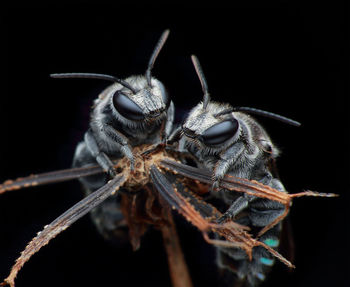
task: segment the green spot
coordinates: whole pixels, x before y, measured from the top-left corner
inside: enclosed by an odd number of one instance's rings
[[[274,264],[274,260],[272,259],[267,258],[265,257],[261,257],[260,260],[261,263],[268,266],[272,266]]]
[[[279,244],[279,240],[277,239],[267,238],[269,239],[264,240],[264,243],[269,246],[272,247],[277,247]]]

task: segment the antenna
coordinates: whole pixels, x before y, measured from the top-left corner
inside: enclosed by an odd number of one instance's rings
[[[170,31],[171,30],[167,29],[162,34],[156,45],[149,61],[148,66],[146,72],[146,77],[148,85],[151,86],[151,71],[154,65],[156,59],[159,53],[166,41],[168,37]]]
[[[50,74],[50,77],[55,78],[78,78],[95,79],[99,79],[114,82],[116,82],[120,84],[126,88],[132,91],[133,94],[136,94],[137,92],[132,86],[125,81],[116,77],[109,75],[104,74],[88,73],[57,73],[55,74]]]
[[[191,58],[195,69],[200,81],[204,95],[203,98],[203,109],[206,109],[208,104],[210,100],[210,95],[208,91],[208,88],[206,80],[202,69],[198,59],[195,55],[192,55]]]
[[[299,122],[286,117],[270,112],[254,108],[248,107],[237,107],[233,109],[236,111],[242,111],[258,115],[266,117],[280,121],[291,125],[299,127],[302,124]]]
[[[241,111],[262,116],[273,119],[298,127],[302,124],[301,123],[286,117],[270,112],[263,110],[258,109],[249,107],[233,107],[224,110],[214,115],[214,117],[218,117],[225,114],[231,113],[235,111]]]

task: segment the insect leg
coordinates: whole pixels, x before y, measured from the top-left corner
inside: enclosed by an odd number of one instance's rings
[[[190,197],[185,197],[179,192],[177,187],[174,187],[162,173],[154,166],[152,166],[150,174],[155,187],[165,201],[175,210],[184,217],[201,231],[205,240],[209,243],[222,246],[230,247],[245,246],[244,243],[235,240],[235,234],[244,235],[249,237],[248,241],[251,239],[248,234],[244,232],[245,226],[240,225],[233,222],[223,225],[213,224],[209,221],[213,218],[216,218],[221,215],[215,208],[198,197],[193,197],[192,193],[184,192]],[[209,238],[208,233],[210,231],[219,232],[222,236],[224,233],[229,240],[213,240]],[[251,246],[247,248],[251,248]]]
[[[226,212],[217,220],[218,223],[222,223],[226,221],[227,219],[231,219],[233,218],[242,211],[246,208],[248,207],[249,203],[253,201],[256,197],[246,194],[244,194],[236,199],[230,206]]]
[[[268,225],[277,217],[283,213],[284,209],[284,205],[274,201],[261,200],[254,196],[245,193],[239,197],[232,203],[228,209],[218,221],[220,223],[224,222],[225,220],[233,218],[246,208],[252,206],[251,215],[251,220],[253,225],[259,227]],[[264,177],[258,181],[260,182],[282,192],[286,192],[283,185],[279,180],[272,178],[271,173],[266,173]],[[251,203],[254,201],[258,201],[255,203]]]
[[[126,222],[121,210],[121,198],[118,193],[114,196],[112,196],[105,200],[102,204],[91,210],[90,215],[99,233],[106,239],[115,241],[118,245],[122,245],[128,242],[128,233],[125,227]],[[79,178],[86,196],[97,190],[106,184],[110,178],[108,174],[102,171],[102,167],[100,169],[103,173]],[[87,147],[85,141],[81,141],[77,146],[73,161],[73,166],[76,167],[95,165],[99,166],[96,162],[96,158],[91,153]],[[117,161],[113,161],[114,165]]]
[[[244,223],[251,227],[263,227],[256,239],[266,245],[275,250],[278,248],[281,229],[281,222],[289,211],[289,205],[285,206],[279,202],[267,199],[248,195],[252,199],[249,203],[245,200],[246,206],[243,207],[248,209],[248,212],[241,217],[237,222]],[[223,249],[219,250],[218,263],[226,269],[232,265],[236,268],[231,270],[242,280],[246,280],[249,286],[256,286],[266,279],[266,275],[274,264],[274,260],[273,253],[269,252],[262,246],[257,246],[252,253],[252,260],[248,260],[246,256],[241,250],[229,249]],[[283,186],[278,179],[262,180],[269,183],[269,186],[281,192],[286,192]],[[236,207],[240,202],[244,201],[244,197],[248,194],[244,194],[237,199],[229,208],[221,219],[228,213],[235,215],[231,212],[237,211],[240,212]],[[241,203],[240,207],[245,203]]]
[[[212,220],[219,218],[221,214],[215,207],[204,201],[198,196],[188,191],[179,189],[179,187],[174,187],[162,173],[153,165],[150,172],[154,185],[164,200],[174,209],[200,230],[203,234],[204,239],[208,242],[222,248],[232,247],[244,250],[244,260],[252,260],[253,247],[262,247],[289,267],[294,267],[291,263],[270,246],[266,243],[254,239],[246,232],[247,227],[233,221],[221,224],[212,223]],[[184,172],[185,176],[194,178],[193,174],[196,170],[197,176],[195,179],[210,183],[210,172],[198,169],[165,159],[160,163],[164,166],[173,166],[172,171],[181,174],[186,168],[189,173]],[[226,240],[210,239],[208,234],[211,230],[220,237],[225,237]],[[247,184],[243,185],[246,180],[242,180],[242,183],[236,183],[241,190],[249,190]],[[261,184],[252,183],[256,189]]]
[[[213,186],[212,188],[213,190],[219,187],[220,181],[225,175],[231,167],[235,165],[236,162],[240,160],[240,156],[245,149],[246,148],[242,141],[232,146],[226,150],[220,155],[221,159],[217,163],[214,170],[213,177]]]
[[[174,143],[174,142],[179,140],[181,136],[182,128],[183,127],[179,126],[178,127],[177,126],[169,136],[168,139],[168,143],[170,144]],[[179,151],[182,152],[182,150]],[[183,150],[185,150],[184,148]]]
[[[1,286],[9,285],[13,287],[16,276],[25,263],[37,252],[44,246],[48,244],[50,240],[66,229],[72,224],[86,214],[92,209],[101,203],[111,195],[116,192],[119,188],[126,180],[124,175],[119,175],[114,178],[108,183],[76,204],[48,225],[31,240],[14,264],[8,277],[4,281]]]
[[[103,170],[107,171],[110,176],[113,177],[116,175],[116,172],[112,162],[106,154],[100,150],[94,136],[93,135],[91,131],[92,130],[90,130],[85,133],[84,138],[85,143],[92,156],[96,159],[97,163],[103,168]]]
[[[278,192],[270,187],[262,184],[237,177],[227,175],[220,181],[220,187],[223,188],[233,190],[240,192],[248,193],[248,194],[260,197],[265,197],[262,195]],[[206,169],[202,169],[186,165],[172,160],[165,159],[160,162],[161,166],[165,168],[189,178],[200,181],[200,182],[209,184],[212,183],[211,172]]]
[[[109,125],[104,125],[103,129],[104,129],[106,136],[107,136],[120,145],[120,151],[123,155],[129,159],[130,163],[130,169],[133,170],[134,168],[134,157],[130,146],[128,142],[128,139],[121,133]]]
[[[291,197],[297,197],[276,189],[281,187],[276,183],[280,181],[275,179],[275,184],[271,186],[265,185],[255,181],[251,181],[229,175],[226,175],[220,182],[220,187],[223,188],[243,193],[254,197],[258,197],[259,199],[252,201],[252,208],[256,208],[251,211],[251,219],[256,226],[265,226],[260,232],[258,236],[260,236],[269,229],[271,228],[287,216]],[[206,183],[211,183],[210,172],[207,170],[200,169],[184,165],[180,163],[166,159],[161,161],[161,165],[187,177]],[[267,203],[271,209],[270,214],[264,216],[262,213],[257,211]],[[312,193],[311,195],[320,196],[320,195]],[[300,196],[306,195],[304,192]]]
[[[263,229],[259,231],[258,237],[259,237],[272,228],[284,219],[288,215],[290,204],[282,204],[281,202],[277,202],[272,200],[263,199],[259,199],[252,203],[250,207],[250,220],[254,226],[263,227]],[[268,185],[276,190],[280,192],[287,193],[281,181],[275,178],[272,178]]]

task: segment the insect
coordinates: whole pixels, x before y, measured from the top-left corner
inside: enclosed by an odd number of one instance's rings
[[[260,124],[246,113],[253,113],[273,118],[298,127],[300,123],[276,114],[256,109],[245,107],[234,108],[229,104],[223,104],[211,100],[206,80],[198,59],[192,55],[193,63],[201,83],[204,95],[203,101],[193,108],[178,131],[183,135],[179,144],[180,150],[189,152],[199,167],[212,170],[213,184],[213,190],[219,187],[220,182],[225,175],[230,175],[260,182],[282,192],[287,192],[282,183],[277,177],[275,170],[275,161],[279,154],[279,150],[272,142],[267,133]],[[248,193],[240,194],[220,188],[211,192],[211,196],[220,202],[221,208],[224,213],[218,220],[219,224],[231,219],[241,224],[249,226],[259,240],[276,249],[279,245],[279,236],[282,227],[281,220],[288,214],[288,207],[276,201],[257,197]],[[234,271],[241,280],[246,279],[249,286],[254,286],[263,281],[274,262],[273,257],[263,248],[256,248],[253,252],[253,260],[247,260],[247,254],[238,249],[230,248],[217,248],[218,264],[221,268]]]
[[[88,195],[49,224],[30,241],[14,264],[9,275],[2,284],[14,286],[16,276],[25,263],[42,247],[84,215],[91,211],[93,219],[99,230],[106,237],[122,238],[127,235],[119,231],[123,225],[122,218],[125,219],[128,229],[128,237],[135,250],[140,247],[140,239],[150,225],[161,231],[168,256],[168,263],[173,286],[191,287],[192,283],[181,249],[171,211],[173,209],[189,221],[200,231],[207,242],[223,249],[238,248],[247,254],[248,260],[252,260],[255,248],[261,248],[291,267],[291,263],[266,243],[253,237],[250,233],[250,228],[229,218],[223,222],[219,222],[224,215],[215,205],[205,200],[203,195],[208,194],[212,183],[212,170],[207,167],[203,169],[186,165],[179,162],[186,153],[166,144],[165,138],[172,132],[172,120],[174,107],[168,97],[162,84],[150,75],[155,60],[166,39],[169,32],[165,31],[161,37],[151,57],[145,76],[135,76],[122,80],[107,75],[93,74],[53,74],[57,78],[78,77],[107,79],[116,83],[105,90],[95,102],[90,129],[86,134],[84,142],[79,144],[76,151],[73,168],[6,181],[0,187],[0,193],[27,187],[75,179],[80,179]],[[320,194],[308,191],[296,194],[289,194],[258,182],[225,174],[217,184],[224,189],[280,203],[285,207],[284,211],[276,220],[275,225],[286,215],[293,198],[306,195],[315,196],[333,196],[329,194]]]
[[[95,101],[93,110],[91,114],[90,129],[85,133],[84,141],[80,142],[76,149],[73,161],[73,167],[79,167],[97,163],[108,173],[96,176],[86,177],[80,179],[86,193],[89,194],[106,184],[109,179],[117,174],[111,159],[120,159],[124,157],[128,159],[133,171],[135,159],[132,148],[141,144],[152,144],[159,143],[168,136],[172,128],[174,113],[174,106],[163,84],[150,74],[157,57],[169,34],[169,30],[165,30],[161,36],[150,58],[145,75],[131,76],[124,80],[106,75],[90,74],[54,74],[53,77],[58,78],[84,77],[104,79],[114,81],[113,85],[104,90]],[[91,212],[92,218],[100,233],[106,238],[114,238],[117,231],[118,237],[127,236],[126,232],[123,236],[120,226],[126,223],[120,209],[120,196],[112,196]],[[120,192],[129,192],[125,188]],[[133,247],[137,249],[136,242]]]

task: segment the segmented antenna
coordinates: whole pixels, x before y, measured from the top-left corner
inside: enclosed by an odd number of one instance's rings
[[[270,112],[263,110],[258,109],[249,107],[233,107],[224,110],[214,115],[214,117],[218,117],[225,114],[231,113],[237,111],[241,111],[266,117],[280,121],[297,127],[301,125],[301,123],[286,117]]]
[[[137,92],[130,84],[123,80],[113,76],[104,74],[88,73],[57,73],[55,74],[50,74],[50,77],[55,78],[78,78],[95,79],[108,80],[106,81],[116,82],[120,84],[131,91],[134,94],[138,93]]]
[[[202,69],[198,59],[195,55],[192,55],[191,58],[195,69],[200,81],[204,95],[203,98],[203,109],[206,109],[208,104],[210,100],[210,95],[208,91],[208,88],[206,80]]]
[[[147,70],[145,75],[147,80],[148,85],[151,86],[151,71],[154,65],[156,59],[159,53],[166,41],[168,37],[170,31],[171,30],[167,29],[162,34],[156,45],[149,61]]]
[[[302,124],[299,122],[286,117],[270,112],[258,109],[249,107],[237,107],[236,106],[235,111],[242,111],[258,115],[273,119],[289,124],[295,126],[299,127]]]

